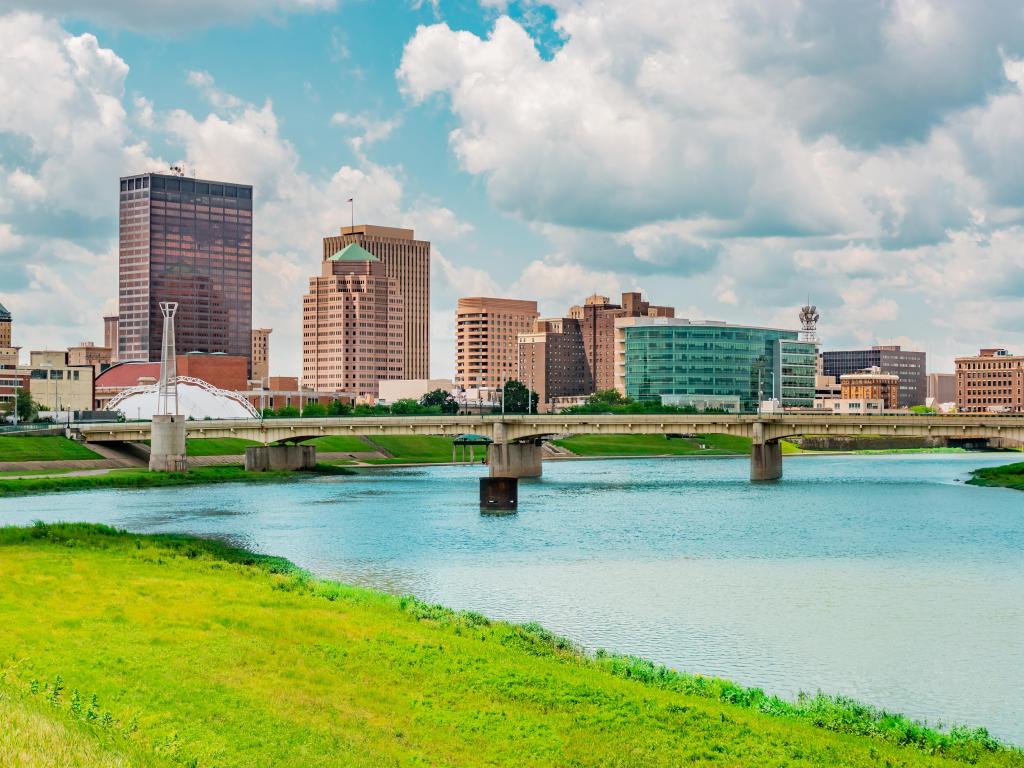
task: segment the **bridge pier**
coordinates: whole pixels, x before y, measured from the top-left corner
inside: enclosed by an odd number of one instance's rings
[[[149,470],[164,472],[187,472],[186,443],[186,418],[181,415],[154,415],[151,421]]]
[[[314,469],[317,463],[316,454],[316,447],[312,445],[300,444],[296,445],[272,445],[247,447],[245,453],[245,472],[261,472],[279,470],[288,470],[297,471]]]
[[[532,443],[496,443],[491,446],[488,456],[490,478],[500,477],[515,478],[542,477],[542,449],[540,444]]]
[[[776,440],[752,444],[750,481],[767,481],[780,479],[783,475],[781,442]]]

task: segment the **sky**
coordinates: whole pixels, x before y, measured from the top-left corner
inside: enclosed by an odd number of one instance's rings
[[[298,375],[301,357],[301,299],[321,257],[320,239],[349,221],[348,198],[354,198],[357,222],[407,227],[432,243],[431,374],[450,378],[454,367],[454,307],[458,296],[485,295],[538,300],[542,315],[560,315],[590,294],[642,290],[653,303],[675,305],[677,316],[796,328],[799,308],[808,298],[819,307],[824,349],[895,343],[928,351],[930,371],[952,371],[952,358],[994,345],[1024,353],[1024,9],[1018,0],[814,0],[551,0],[0,0],[0,302],[13,312],[15,343],[29,350],[102,340],[102,315],[116,312],[118,176],[180,164],[199,176],[254,185],[254,327],[271,327],[271,370],[274,375]]]

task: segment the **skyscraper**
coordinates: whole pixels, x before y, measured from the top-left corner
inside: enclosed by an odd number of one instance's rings
[[[403,379],[403,306],[398,281],[388,275],[380,259],[352,242],[322,262],[320,275],[309,278],[309,292],[303,297],[303,356],[302,385],[319,391],[352,392],[363,401],[376,400],[380,379]]]
[[[381,261],[388,277],[396,279],[403,306],[403,373],[398,378],[421,379],[429,378],[430,242],[414,239],[414,230],[370,225],[357,225],[353,227],[341,227],[340,235],[323,238],[323,256],[325,260],[351,243],[355,243]]]
[[[488,388],[501,388],[506,381],[519,378],[519,360],[518,335],[532,330],[538,315],[537,301],[482,297],[472,297],[458,299],[456,311],[456,386],[463,389]]]
[[[251,358],[252,274],[252,186],[189,178],[176,174],[149,173],[120,178],[118,360],[159,360],[163,322],[159,302],[177,302],[176,340],[179,351],[219,352]]]
[[[833,376],[838,381],[842,375],[878,367],[882,373],[893,374],[899,376],[899,408],[925,404],[927,394],[926,352],[903,350],[897,345],[890,346],[874,346],[869,349],[834,351],[825,351],[821,353],[823,373],[827,376]]]

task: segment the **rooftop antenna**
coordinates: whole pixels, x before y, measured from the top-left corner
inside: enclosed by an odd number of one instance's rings
[[[810,304],[809,295],[806,303],[802,308],[799,315],[801,323],[800,341],[815,343],[819,343],[819,338],[816,330],[818,321],[820,316],[815,305]]]
[[[176,369],[175,333],[174,318],[179,305],[175,302],[160,302],[159,306],[164,319],[161,363],[158,390],[157,415],[178,415],[179,409]],[[173,401],[173,410],[170,408]]]

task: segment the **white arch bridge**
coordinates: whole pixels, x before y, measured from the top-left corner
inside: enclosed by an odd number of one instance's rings
[[[294,443],[327,435],[375,436],[416,435],[456,436],[470,432],[493,439],[490,462],[492,476],[524,477],[541,475],[541,442],[556,434],[661,434],[668,435],[723,434],[747,437],[752,439],[751,480],[779,479],[782,475],[781,439],[801,435],[872,435],[966,439],[1000,439],[1024,444],[1024,415],[910,415],[905,413],[864,416],[800,413],[773,415],[578,415],[354,417],[287,419],[246,419],[185,422],[188,439],[236,437],[268,444]],[[150,439],[150,422],[81,424],[71,430],[83,442],[136,442]]]

